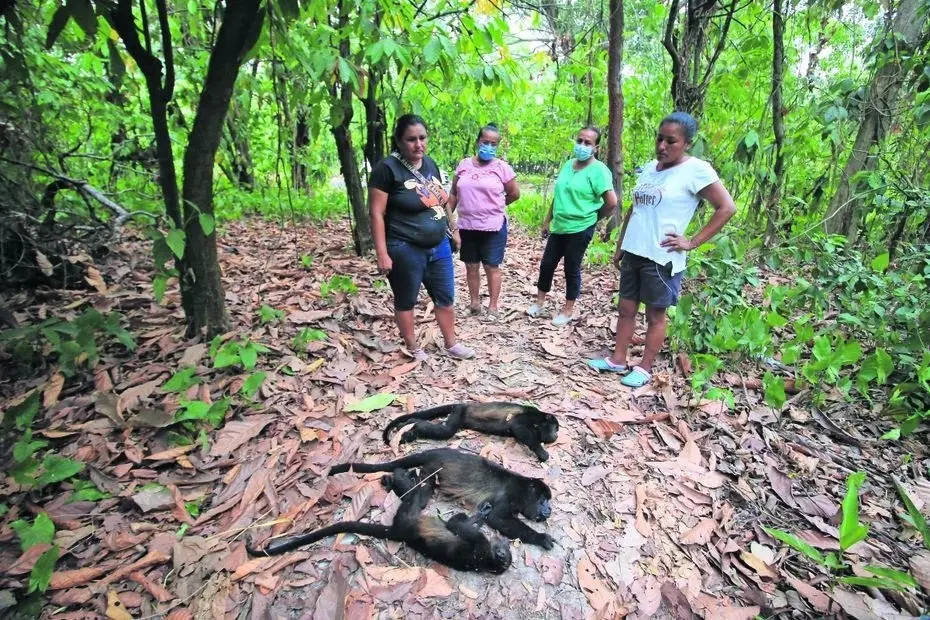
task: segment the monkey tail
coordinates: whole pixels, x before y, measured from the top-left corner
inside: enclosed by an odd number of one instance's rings
[[[456,404],[446,404],[413,412],[405,415],[400,416],[391,421],[384,430],[382,435],[384,443],[390,443],[390,437],[394,430],[404,425],[407,421],[412,419],[421,420],[431,420],[449,415],[455,411],[460,405]]]
[[[257,549],[247,545],[247,552],[252,556],[273,555],[279,555],[303,546],[323,539],[336,534],[345,533],[352,533],[365,535],[388,540],[396,540],[391,535],[391,528],[387,526],[356,521],[347,521],[336,523],[318,530],[289,537],[272,539],[264,549]]]
[[[407,469],[421,467],[437,459],[441,459],[444,452],[454,452],[454,450],[441,448],[412,454],[392,461],[380,463],[343,463],[332,466],[329,471],[329,475],[348,472],[350,470],[359,473],[390,472],[396,469]]]

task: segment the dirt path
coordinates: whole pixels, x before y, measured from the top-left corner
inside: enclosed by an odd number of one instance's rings
[[[228,302],[237,334],[270,347],[257,365],[269,373],[253,405],[236,404],[223,427],[208,435],[208,445],[176,446],[167,428],[122,428],[102,403],[114,398],[126,415],[175,410],[180,398],[159,388],[183,362],[195,364],[202,381],[185,395],[212,403],[237,390],[247,374],[214,369],[204,346],[182,341],[176,290],[168,292],[167,309],[150,303],[145,253],[135,242],[124,245],[103,269],[110,290],[84,300],[128,314],[141,346],[131,358],[104,356],[91,385],[69,386],[45,415],[51,429],[82,432],[61,446],[62,453],[84,461],[113,499],[66,504],[67,494],[37,498],[3,518],[6,540],[14,540],[7,524],[21,512],[46,510],[64,533],[92,525],[59,562],[58,571],[85,570],[60,577],[51,599],[61,618],[106,613],[106,592],[113,589],[135,617],[210,618],[428,618],[749,618],[778,611],[814,618],[837,608],[819,588],[825,576],[768,538],[760,524],[807,532],[805,539],[822,549],[834,548],[841,483],[850,470],[862,466],[880,479],[901,466],[900,455],[831,442],[801,409],[789,408],[780,418],[761,405],[761,394],[742,385],[733,411],[716,401],[688,409],[686,380],[666,356],[660,360],[653,386],[633,391],[584,367],[584,357],[605,353],[612,338],[614,271],[587,269],[576,323],[562,329],[522,314],[532,295],[541,242],[515,233],[508,248],[502,321],[465,316],[464,272],[456,264],[460,339],[478,351],[475,360],[455,361],[439,354],[439,336],[423,302],[417,327],[432,356],[425,364],[413,363],[401,354],[391,316],[389,292],[375,274],[373,261],[350,256],[347,235],[333,223],[303,228],[232,224],[219,242]],[[562,432],[545,465],[511,441],[464,432],[449,443],[484,455],[520,473],[546,478],[554,493],[553,513],[545,528],[558,542],[550,552],[514,543],[514,566],[500,578],[458,573],[429,562],[398,544],[344,537],[276,558],[248,559],[245,538],[261,543],[270,535],[312,529],[344,517],[388,522],[398,502],[382,490],[375,475],[322,475],[334,461],[388,459],[397,452],[381,443],[380,430],[389,418],[407,410],[456,400],[528,400],[559,416]],[[878,535],[857,557],[902,565],[914,540],[893,520],[887,491],[876,487],[862,502]],[[395,404],[371,413],[347,413],[344,406],[376,393],[395,394]],[[324,330],[327,336],[297,356],[290,342],[302,327]],[[349,275],[359,291],[321,296],[321,286],[337,274]],[[851,593],[856,602],[881,615],[887,600]],[[284,319],[262,325],[256,313],[264,305],[284,311]],[[139,571],[117,575],[110,584],[89,565],[111,572],[136,562]],[[80,296],[67,292],[54,301],[60,309]],[[29,384],[7,384],[5,395],[21,394]],[[420,442],[400,448],[404,453],[436,444]],[[0,566],[19,554],[3,547]],[[857,412],[850,410],[835,419],[844,426]],[[309,271],[300,266],[302,255],[314,257]],[[9,484],[3,494],[23,499]],[[553,290],[565,290],[560,275]]]

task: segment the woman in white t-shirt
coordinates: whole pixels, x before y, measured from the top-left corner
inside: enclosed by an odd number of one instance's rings
[[[656,135],[655,158],[642,169],[633,192],[632,206],[625,217],[613,261],[621,271],[619,313],[614,352],[609,358],[588,361],[588,365],[600,371],[626,373],[620,383],[632,387],[639,387],[650,382],[653,361],[665,341],[667,308],[677,303],[686,262],[686,252],[695,249],[716,235],[736,211],[733,200],[709,163],[687,154],[697,132],[697,122],[690,114],[676,111],[663,119]],[[628,369],[627,354],[632,339],[639,303],[644,303],[647,326],[644,353],[639,364]],[[714,210],[711,220],[690,239],[684,235],[702,198],[710,203]]]

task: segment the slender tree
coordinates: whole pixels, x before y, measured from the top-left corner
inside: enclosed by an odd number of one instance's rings
[[[779,218],[780,203],[784,182],[784,143],[785,135],[784,116],[786,112],[783,101],[784,45],[784,0],[773,0],[772,19],[773,46],[771,104],[774,141],[773,180],[768,189],[765,210],[766,214],[767,228],[765,239],[767,244],[774,234],[776,223]]]
[[[624,102],[622,84],[623,51],[624,45],[624,0],[610,0],[609,7],[608,60],[608,109],[607,164],[611,170],[615,190],[622,200],[623,176],[623,165],[622,136],[623,132]],[[605,233],[605,237],[617,226],[619,213],[615,213],[610,217]]]
[[[891,22],[890,31],[882,32],[876,44],[883,50],[862,109],[861,118],[855,141],[840,178],[839,186],[831,201],[825,223],[825,229],[828,233],[845,235],[854,239],[858,230],[858,210],[862,203],[855,195],[855,176],[862,171],[874,169],[878,156],[872,150],[881,144],[895,115],[895,109],[901,88],[907,78],[907,72],[903,70],[903,60],[914,52],[922,32],[927,26],[926,14],[920,11],[920,0],[902,0],[897,6],[894,18]],[[890,43],[893,47],[891,51],[885,50],[884,43]]]

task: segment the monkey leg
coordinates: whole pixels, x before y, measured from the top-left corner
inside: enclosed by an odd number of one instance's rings
[[[529,448],[537,457],[541,461],[547,461],[549,457],[548,453],[538,440],[535,433],[530,429],[522,425],[514,425],[511,430],[515,439]]]
[[[548,550],[554,546],[554,540],[547,534],[535,531],[517,518],[511,515],[503,514],[498,510],[494,510],[488,515],[487,522],[488,525],[510,539],[516,539],[520,540],[524,543],[542,547]]]
[[[421,421],[416,423],[413,428],[404,433],[402,437],[401,442],[411,441],[418,438],[433,439],[441,439],[443,440],[452,438],[459,429],[459,427],[449,422],[434,423]]]

